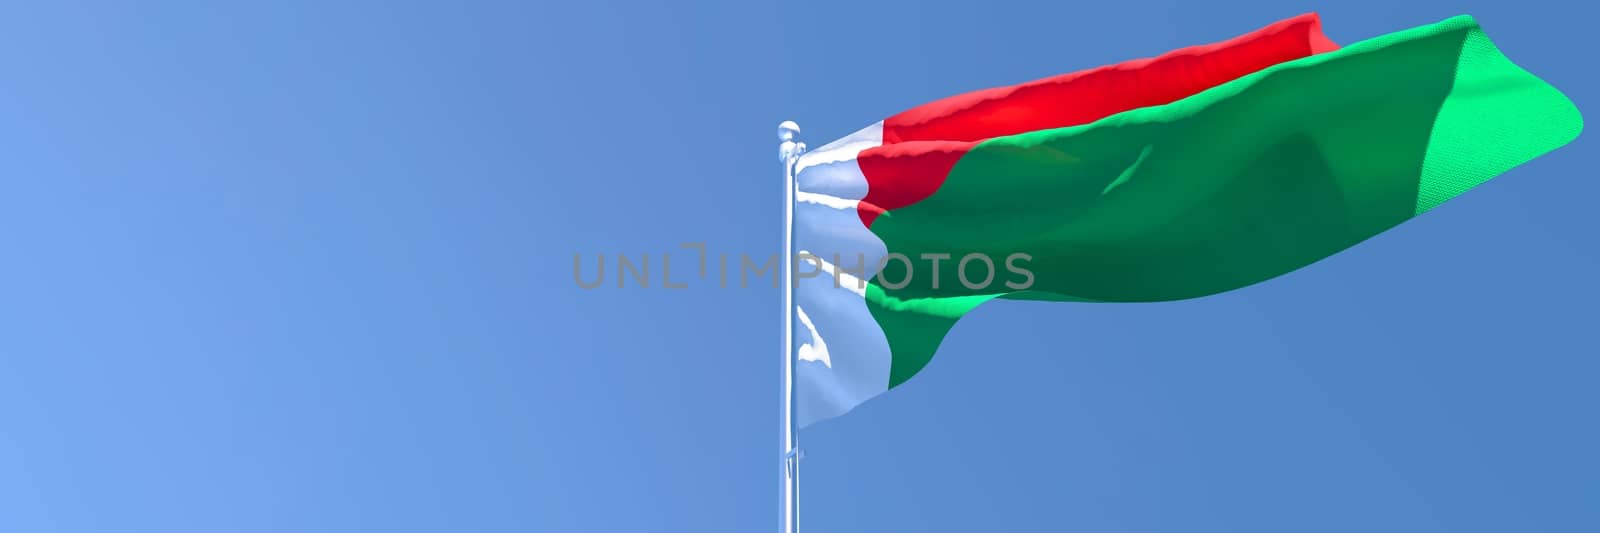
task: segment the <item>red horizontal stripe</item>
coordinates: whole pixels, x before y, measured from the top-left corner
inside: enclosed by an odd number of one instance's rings
[[[1136,108],[1166,104],[1273,65],[1338,48],[1321,31],[1320,17],[1312,13],[1281,21],[1228,41],[1180,49],[1160,56],[1066,74],[1017,85],[987,89],[942,99],[895,115],[883,123],[883,145],[863,151],[857,159],[869,186],[858,213],[868,227],[882,213],[915,204],[936,192],[958,159],[978,142],[990,138],[1039,130],[1080,125]]]
[[[1269,66],[1338,48],[1322,32],[1319,17],[1313,12],[1279,22],[1224,42],[1179,49],[1154,58],[1147,58],[1047,78],[1012,86],[991,88],[946,98],[902,112],[884,121],[883,143],[930,140],[973,141],[1025,132],[1085,124],[1127,110],[1173,102]]]

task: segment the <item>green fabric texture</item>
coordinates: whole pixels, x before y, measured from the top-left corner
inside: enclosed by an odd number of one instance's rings
[[[1578,110],[1560,92],[1508,61],[1468,16],[1363,41],[1335,51],[1277,65],[1170,104],[1133,110],[1084,125],[985,140],[962,157],[933,196],[877,220],[870,229],[893,251],[913,259],[910,265],[889,261],[879,280],[912,280],[897,290],[874,283],[867,294],[868,306],[888,337],[893,358],[890,387],[900,385],[927,365],[949,328],[965,313],[992,298],[1113,302],[1169,301],[1210,295],[1265,281],[1339,252],[1427,210],[1515,166],[1572,141],[1583,128]],[[1003,265],[991,285],[973,290],[960,282],[954,260],[971,253],[987,254],[997,265],[1013,253],[1025,253],[1036,282],[1024,292],[1006,288]],[[951,254],[936,274],[928,261],[915,261],[923,254]],[[982,279],[982,265],[968,275]]]

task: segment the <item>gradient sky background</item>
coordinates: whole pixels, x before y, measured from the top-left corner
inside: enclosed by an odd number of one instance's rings
[[[687,277],[695,257],[678,243],[704,240],[712,254],[772,254],[779,245],[782,188],[773,127],[793,118],[813,147],[925,100],[1220,40],[1304,11],[1321,11],[1330,37],[1345,43],[1470,12],[1513,60],[1552,83],[1592,114],[1599,95],[1590,46],[1596,12],[1568,1],[1126,2],[739,2],[735,3],[279,2],[225,8],[210,2],[13,2],[0,7],[0,532],[772,531],[777,527],[778,290],[721,288]],[[805,531],[1353,532],[1600,531],[1600,351],[1595,340],[1597,158],[1592,133],[1351,251],[1257,287],[1196,301],[1154,305],[990,304],[957,325],[936,361],[908,385],[803,434]],[[575,287],[572,254],[672,254],[681,291]]]

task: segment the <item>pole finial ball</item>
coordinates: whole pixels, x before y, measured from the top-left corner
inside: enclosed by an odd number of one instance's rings
[[[798,124],[792,121],[783,121],[778,127],[778,136],[780,141],[791,141],[795,139],[801,131]]]

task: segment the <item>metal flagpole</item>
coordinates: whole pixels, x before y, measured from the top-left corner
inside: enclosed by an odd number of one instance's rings
[[[784,248],[781,257],[783,298],[782,395],[782,444],[780,450],[782,461],[782,533],[799,533],[799,466],[798,437],[794,419],[794,367],[793,336],[794,286],[792,280],[794,264],[792,258],[793,246],[794,198],[796,190],[795,163],[806,148],[804,143],[798,141],[799,127],[794,121],[783,121],[778,128],[780,159],[784,165],[785,183]]]

